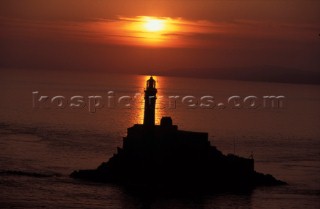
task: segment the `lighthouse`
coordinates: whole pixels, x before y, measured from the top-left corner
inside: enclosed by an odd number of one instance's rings
[[[153,78],[152,75],[146,83],[145,95],[144,100],[145,98],[144,116],[144,120],[143,125],[146,126],[154,126],[155,124],[155,110],[157,89],[156,88],[156,82]]]
[[[211,145],[208,137],[208,133],[179,130],[177,125],[173,125],[171,117],[167,116],[162,118],[159,124],[155,125],[155,110],[157,89],[155,81],[152,76],[146,82],[145,95],[144,124],[135,124],[127,129],[127,136],[123,137],[123,144],[122,149],[118,147],[117,152],[107,162],[103,162],[97,169],[91,169],[74,171],[70,177],[88,180],[120,184],[131,188],[137,191],[148,192],[173,195],[176,191],[178,196],[185,190],[189,196],[191,191],[201,192],[240,191],[248,192],[258,186],[282,185],[286,182],[279,181],[270,175],[265,175],[254,170],[254,159],[245,158],[230,154],[226,156],[214,146]]]

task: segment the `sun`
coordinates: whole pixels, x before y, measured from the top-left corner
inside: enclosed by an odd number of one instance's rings
[[[149,32],[156,32],[163,31],[165,28],[165,20],[161,19],[152,18],[150,17],[146,17],[144,21],[145,21],[144,25],[144,29]]]
[[[123,28],[126,33],[124,36],[131,38],[133,43],[138,45],[151,46],[161,47],[162,46],[166,47],[170,45],[177,44],[178,42],[178,31],[180,31],[179,20],[176,20],[169,17],[144,16],[143,16],[135,16],[137,17],[129,18],[124,17],[121,19],[124,23]]]

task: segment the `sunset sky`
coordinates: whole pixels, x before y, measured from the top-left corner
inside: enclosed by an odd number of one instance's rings
[[[314,0],[245,0],[241,1],[223,0],[107,0],[2,0],[0,4],[0,45],[1,53],[0,68],[20,68],[93,71],[187,75],[194,73],[209,75],[219,72],[233,74],[250,73],[255,70],[260,73],[268,75],[278,71],[282,73],[303,72],[306,74],[319,71],[320,63],[320,1]]]

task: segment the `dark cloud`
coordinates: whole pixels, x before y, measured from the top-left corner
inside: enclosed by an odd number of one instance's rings
[[[0,67],[35,68],[70,70],[88,70],[137,73],[144,72],[151,69],[168,74],[173,69],[186,69],[179,71],[187,75],[189,71],[197,74],[215,76],[210,72],[216,69],[227,69],[228,74],[239,73],[236,69],[243,68],[254,69],[249,66],[276,66],[289,74],[293,73],[293,69],[301,69],[306,75],[320,70],[320,61],[317,57],[320,53],[320,42],[319,38],[320,24],[320,1],[268,1],[264,0],[250,1],[191,1],[180,0],[170,1],[145,1],[141,0],[133,1],[124,0],[114,1],[92,0],[28,0],[1,0],[0,5],[0,50]],[[139,21],[136,16],[144,15],[169,17],[180,30],[164,32],[159,36],[165,40],[171,40],[171,45],[154,45],[143,42],[147,33],[138,30],[126,32],[119,30],[121,25]],[[271,76],[277,71],[262,68],[265,73]],[[257,77],[256,73],[251,75]]]

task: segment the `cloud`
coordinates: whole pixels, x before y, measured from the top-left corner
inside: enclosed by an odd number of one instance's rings
[[[153,17],[165,21],[167,25],[165,30],[154,32],[147,31],[144,27],[144,16],[116,16],[112,18],[93,18],[80,21],[52,20],[36,20],[16,18],[0,18],[0,41],[2,57],[0,61],[4,66],[17,65],[22,66],[26,63],[31,63],[30,66],[40,65],[45,67],[52,66],[72,68],[76,65],[80,68],[102,69],[109,65],[116,69],[123,69],[132,67],[141,68],[148,66],[168,69],[173,66],[186,67],[201,67],[208,68],[220,66],[241,66],[271,64],[288,67],[297,66],[303,69],[319,69],[318,53],[320,49],[319,36],[320,26],[315,23],[303,24],[278,21],[264,21],[242,19],[227,21],[194,20],[178,17]],[[38,57],[43,57],[41,61]],[[123,63],[124,58],[127,62]]]
[[[157,17],[147,17],[145,16],[127,17],[120,16],[113,19],[92,19],[80,22],[78,21],[61,21],[55,20],[47,21],[18,19],[12,18],[0,18],[1,30],[1,38],[16,37],[26,39],[47,39],[52,40],[75,41],[93,42],[102,44],[121,45],[158,46],[156,47],[175,47],[190,44],[180,39],[180,38],[192,33],[210,33],[215,30],[213,24],[205,21],[186,21],[181,18]],[[165,28],[163,31],[155,32],[147,31],[144,25],[146,22],[146,18],[157,18],[163,20],[165,24]],[[174,39],[170,34],[176,34]]]
[[[10,18],[0,18],[1,30],[1,38],[9,38],[16,37],[26,39],[41,39],[71,41],[89,42],[112,45],[122,45],[152,47],[213,47],[219,45],[234,43],[246,45],[249,40],[260,40],[266,42],[275,40],[289,42],[287,41],[310,42],[317,41],[319,28],[318,24],[295,24],[283,22],[243,20],[236,20],[225,22],[215,22],[207,20],[189,20],[182,18],[137,16],[133,17],[119,16],[112,19],[96,18],[83,21],[39,20],[30,20]],[[148,18],[155,18],[164,22],[164,29],[160,31],[154,32],[147,31],[144,26]]]

